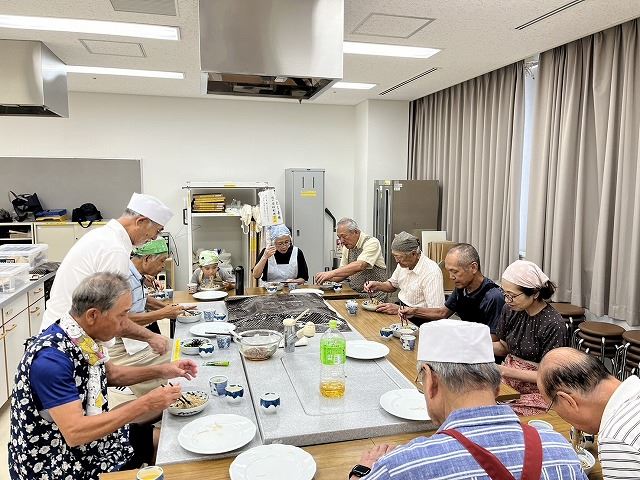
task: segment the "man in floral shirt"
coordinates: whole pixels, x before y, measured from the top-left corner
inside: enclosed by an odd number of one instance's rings
[[[11,480],[39,479],[58,480],[98,479],[99,473],[139,467],[143,463],[152,463],[158,433],[149,422],[182,394],[180,386],[158,388],[118,409],[108,411],[107,385],[127,385],[155,378],[191,377],[196,374],[197,366],[190,360],[145,367],[127,367],[112,364],[102,343],[122,334],[132,300],[128,279],[119,274],[102,272],[90,276],[73,291],[71,311],[38,335],[32,338],[18,367],[11,403],[11,427],[9,449],[9,467]]]

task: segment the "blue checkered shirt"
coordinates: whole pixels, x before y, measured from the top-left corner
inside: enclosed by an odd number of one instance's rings
[[[390,479],[415,480],[461,480],[466,479],[489,480],[487,474],[461,444],[453,438],[437,432],[446,429],[455,429],[477,444],[487,449],[497,457],[516,479],[520,479],[523,466],[524,439],[519,420],[509,406],[492,406],[457,410],[450,414],[438,431],[431,437],[419,437],[383,456],[375,463],[371,472],[364,479],[369,480]],[[543,449],[543,460],[541,480],[588,480],[581,468],[580,463],[571,446],[562,435],[554,431],[540,431]]]

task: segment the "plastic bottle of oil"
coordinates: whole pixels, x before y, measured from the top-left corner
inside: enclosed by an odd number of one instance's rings
[[[337,320],[334,319],[329,321],[329,327],[322,336],[320,342],[320,358],[321,362],[320,383],[320,392],[324,397],[335,398],[340,398],[344,396],[345,388],[345,382],[346,342],[344,337],[337,327]]]

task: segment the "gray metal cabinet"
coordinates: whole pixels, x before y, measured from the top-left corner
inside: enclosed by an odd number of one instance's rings
[[[326,254],[324,243],[324,177],[325,173],[324,169],[294,169],[285,169],[285,223],[292,230],[293,243],[303,251],[309,269],[310,283],[315,273],[323,271],[327,265],[325,261]]]

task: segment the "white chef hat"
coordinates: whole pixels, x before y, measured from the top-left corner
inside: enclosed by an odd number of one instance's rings
[[[136,212],[148,218],[154,222],[164,227],[172,217],[174,215],[169,208],[157,198],[150,195],[135,193],[134,192],[128,204],[127,208]]]
[[[426,361],[469,364],[491,363],[495,361],[489,327],[483,324],[450,319],[443,319],[423,324],[420,328],[417,361]]]

